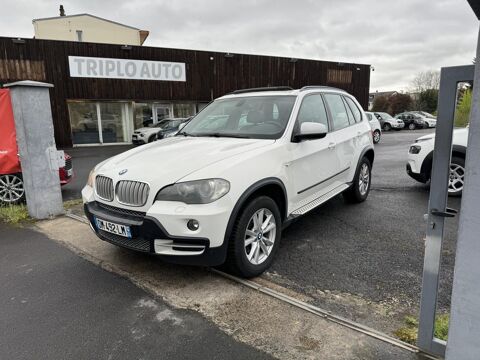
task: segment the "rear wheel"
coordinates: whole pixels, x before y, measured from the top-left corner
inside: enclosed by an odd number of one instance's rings
[[[359,165],[354,177],[352,185],[343,194],[346,201],[353,203],[359,203],[365,201],[368,196],[370,190],[371,180],[371,164],[368,158],[363,157]]]
[[[379,143],[381,135],[379,130],[375,130],[373,133],[373,141],[375,144]]]
[[[25,197],[25,193],[23,180],[21,174],[10,174],[6,175],[0,175],[0,203],[7,204],[16,204],[24,201]]]
[[[241,212],[237,218],[229,240],[229,246],[225,268],[229,271],[237,275],[248,278],[257,276],[264,272],[271,264],[278,248],[281,236],[281,216],[277,204],[269,197],[263,195],[252,200]]]
[[[451,161],[450,168],[449,178],[448,191],[449,196],[461,196],[463,191],[465,172],[465,159],[457,156],[453,156]]]

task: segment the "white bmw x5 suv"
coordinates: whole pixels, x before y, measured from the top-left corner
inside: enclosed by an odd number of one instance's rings
[[[248,277],[257,276],[270,266],[279,247],[282,229],[294,219],[306,213],[342,192],[347,200],[353,202],[363,202],[369,194],[374,156],[371,129],[364,113],[355,98],[340,89],[318,86],[295,90],[285,87],[239,90],[217,99],[200,112],[175,136],[122,153],[99,164],[93,169],[82,193],[85,212],[93,229],[99,238],[120,246],[157,255],[168,261],[179,263],[214,266],[223,264],[226,269],[240,276]]]

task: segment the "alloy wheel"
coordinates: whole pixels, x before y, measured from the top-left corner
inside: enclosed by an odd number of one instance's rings
[[[9,203],[15,203],[22,199],[24,192],[24,185],[22,180],[19,176],[15,175],[0,175],[0,202]]]
[[[450,166],[449,180],[448,191],[450,193],[457,193],[463,190],[465,170],[463,166],[462,166],[458,164],[451,163]]]
[[[261,208],[254,213],[250,219],[247,226],[244,241],[245,251],[248,261],[254,265],[258,265],[264,262],[269,256],[274,246],[276,234],[276,222],[273,214],[268,208]]]
[[[360,170],[359,177],[359,191],[362,196],[364,196],[367,192],[370,184],[369,179],[370,181],[370,173],[368,165],[365,163],[363,163]]]
[[[380,141],[380,135],[379,131],[375,131],[373,137],[374,142],[377,143]]]

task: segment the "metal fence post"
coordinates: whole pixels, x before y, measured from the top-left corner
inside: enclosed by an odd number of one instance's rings
[[[478,62],[480,58],[480,31],[477,49],[477,64],[475,68],[473,96],[470,119],[467,153],[465,167],[466,173],[462,201],[462,212],[460,217],[457,244],[452,295],[452,302],[449,332],[446,355],[447,359],[457,360],[480,359],[480,219],[479,215],[480,209],[480,66]]]

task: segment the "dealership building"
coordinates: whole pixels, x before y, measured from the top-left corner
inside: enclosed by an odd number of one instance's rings
[[[208,104],[211,100],[237,89],[270,86],[288,86],[299,88],[308,85],[326,85],[341,88],[354,95],[365,109],[368,105],[370,65],[244,54],[178,49],[79,41],[89,33],[76,31],[77,41],[70,41],[0,37],[0,85],[21,80],[32,80],[50,83],[54,85],[50,90],[51,106],[57,146],[61,148],[76,146],[119,144],[130,143],[133,130],[170,117],[187,117],[195,114]]]

